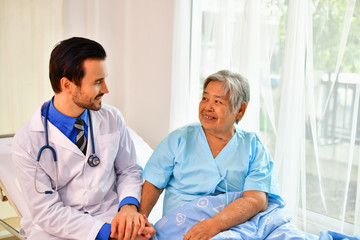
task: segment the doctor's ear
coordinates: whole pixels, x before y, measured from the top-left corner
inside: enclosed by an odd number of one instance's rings
[[[72,82],[67,78],[66,77],[62,77],[60,80],[60,87],[62,92],[65,91],[69,91],[71,90],[71,86]]]
[[[244,115],[247,108],[247,104],[246,102],[242,102],[241,105],[240,109],[239,109],[237,114],[236,119],[241,119]]]

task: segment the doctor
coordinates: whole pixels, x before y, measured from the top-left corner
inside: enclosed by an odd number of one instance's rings
[[[22,218],[21,226],[25,231],[27,239],[104,239],[115,238],[119,239],[150,238],[154,231],[147,219],[137,212],[142,184],[141,169],[136,163],[135,149],[121,113],[116,108],[102,103],[102,96],[109,92],[105,80],[107,74],[105,64],[106,52],[100,44],[88,39],[75,37],[60,42],[51,53],[49,73],[51,83],[55,96],[39,108],[28,122],[17,132],[13,142],[13,156],[22,190],[29,210]]]

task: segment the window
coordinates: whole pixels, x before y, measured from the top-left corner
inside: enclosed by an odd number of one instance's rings
[[[228,69],[240,73],[248,78],[251,86],[251,98],[248,109],[239,126],[245,130],[257,132],[271,152],[277,167],[282,195],[300,228],[318,234],[320,230],[330,229],[350,234],[359,233],[360,229],[360,140],[359,110],[360,92],[360,15],[360,3],[355,1],[335,0],[292,1],[270,0],[265,1],[243,0],[202,0],[191,2],[191,6],[182,5],[191,12],[191,22],[189,32],[189,43],[181,46],[190,49],[189,56],[182,56],[187,64],[189,82],[183,79],[191,90],[184,94],[184,103],[197,106],[202,83],[208,75],[222,69]],[[197,117],[196,110],[188,110],[186,114]],[[309,228],[316,223],[315,229]]]

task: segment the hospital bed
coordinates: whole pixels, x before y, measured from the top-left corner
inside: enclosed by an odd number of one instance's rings
[[[12,135],[0,135],[0,201],[8,201],[15,211],[21,220],[22,214],[28,211],[28,210],[20,188],[18,180],[16,177],[15,168],[11,159],[11,149]],[[137,161],[140,166],[144,167],[147,161],[152,153],[152,149],[136,132],[129,128],[129,131],[134,143],[138,158]],[[20,239],[24,239],[21,235],[21,230],[19,231],[0,219],[0,226],[4,227],[8,231],[13,235]],[[158,201],[159,204],[156,205],[153,212],[149,217],[149,220],[154,222],[161,218],[161,209],[162,201]]]
[[[21,192],[18,180],[16,179],[15,169],[11,160],[11,148],[12,136],[0,136],[0,200],[4,201],[8,201],[20,218],[28,210]],[[178,216],[181,210],[181,217],[184,213],[196,215],[188,219],[205,218],[200,214],[204,214],[205,208],[201,205],[202,211],[194,211],[193,204],[199,207],[199,204],[191,203],[181,208],[168,216],[162,218],[162,207],[163,193],[149,216],[149,221],[155,224],[158,233],[162,233],[162,238],[157,238],[157,234],[153,239],[168,239],[173,237],[181,232],[177,227],[184,226],[180,221],[184,219]],[[258,229],[267,229],[270,222],[276,222],[276,217],[282,225],[274,225],[279,232],[301,236],[305,235],[307,239],[352,239],[360,240],[360,236],[354,237],[347,236],[346,238],[333,238],[329,236],[334,234],[340,235],[333,232],[323,232],[323,238],[320,234],[320,238],[300,231],[288,222],[291,218],[285,215],[276,214],[262,217],[260,213],[255,220],[259,223],[263,223]],[[132,129],[128,129],[134,142],[138,158],[138,164],[143,168],[153,151],[149,145],[137,134]],[[237,226],[239,231],[231,230],[221,233],[220,239],[224,239],[232,236],[235,234],[245,234],[244,228],[250,228],[246,225],[250,223],[244,223],[245,225],[241,225]],[[6,223],[0,218],[0,225],[19,239],[24,239],[19,231]],[[209,196],[208,199],[201,198],[198,201],[208,200],[216,196]],[[276,234],[275,230],[272,234],[277,239]],[[211,207],[210,211],[218,208],[216,207]],[[226,195],[219,195],[218,197],[223,197]],[[215,202],[220,199],[214,199]],[[211,216],[205,216],[206,219]],[[192,226],[186,226],[189,228]]]
[[[22,217],[21,211],[23,213],[27,211],[26,206],[22,197],[17,179],[15,176],[15,169],[11,160],[11,145],[12,135],[2,135],[0,138],[0,201],[8,201],[15,211],[20,218]],[[25,239],[20,236],[19,231],[14,228],[1,219],[0,220],[0,225],[12,234],[20,239]]]

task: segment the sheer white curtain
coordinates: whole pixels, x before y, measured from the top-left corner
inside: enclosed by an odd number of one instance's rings
[[[272,154],[278,173],[281,192],[299,228],[317,234],[322,230],[332,230],[349,234],[359,234],[360,229],[360,146],[360,122],[359,115],[360,77],[359,72],[360,47],[356,39],[360,38],[359,4],[356,0],[346,1],[320,0],[291,1],[231,0],[204,0],[200,1],[184,1],[176,8],[178,20],[182,10],[184,19],[188,19],[186,10],[191,9],[191,28],[186,30],[179,22],[175,26],[175,31],[188,31],[174,46],[173,80],[171,125],[174,128],[197,119],[197,108],[203,80],[210,74],[224,68],[241,73],[249,79],[251,90],[250,104],[244,118],[238,125],[245,130],[257,132]],[[174,65],[180,59],[185,59],[184,65]],[[181,8],[185,3],[192,3],[190,7]]]
[[[306,85],[306,80],[310,80],[312,72],[307,76],[307,71],[311,65],[311,54],[310,50],[312,45],[311,38],[312,28],[311,23],[307,22],[309,16],[311,20],[311,1],[290,1],[288,8],[288,16],[286,22],[285,44],[283,68],[281,77],[282,83],[282,88],[280,105],[278,127],[279,125],[275,155],[279,175],[280,189],[287,202],[288,209],[296,216],[299,203],[302,202],[304,218],[306,221],[306,193],[305,144],[305,129],[306,113],[307,107],[312,107],[314,102],[306,101],[314,98],[311,96],[307,96]],[[320,186],[320,192],[322,192],[321,184]],[[321,193],[322,201],[324,199]]]
[[[190,94],[194,88],[190,81],[190,63],[191,19],[191,1],[175,0],[174,15],[173,53],[172,64],[172,71],[170,115],[170,130],[173,130],[181,126],[185,123],[190,122],[195,118],[195,114],[190,107],[190,103],[192,98]],[[196,81],[194,85],[198,85]]]
[[[2,116],[0,119],[0,134],[6,134],[13,133],[26,121],[45,99],[50,98],[52,92],[48,76],[48,64],[50,53],[55,44],[63,37],[63,21],[62,1],[48,1],[36,0],[32,1],[22,0],[2,0],[0,3],[0,96],[0,107],[2,111]]]

